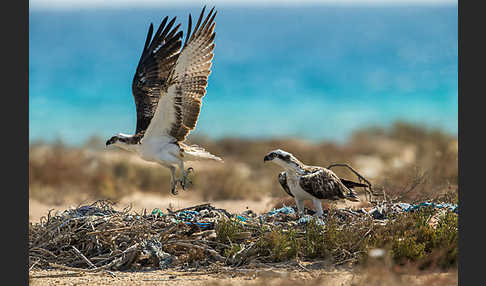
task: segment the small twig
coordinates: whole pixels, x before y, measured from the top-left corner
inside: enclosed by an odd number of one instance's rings
[[[85,256],[74,246],[72,246],[73,250],[86,262],[89,266],[95,269],[98,268]]]
[[[180,209],[175,211],[171,211],[170,209],[167,209],[169,213],[177,213],[183,211],[196,209],[200,208],[209,207],[212,205],[209,203],[204,203],[206,204],[202,204],[190,207]]]
[[[43,248],[37,247],[35,247],[31,249],[30,248],[29,252],[41,252],[45,254],[47,254],[55,258],[57,258],[57,256],[50,251]]]
[[[115,232],[127,230],[131,230],[132,228],[132,226],[127,226],[129,227],[124,227],[112,229],[103,230],[90,232],[86,233],[86,235],[100,234],[103,233]]]
[[[336,166],[345,167],[351,170],[358,178],[359,179],[365,181],[368,185],[368,191],[367,191],[370,195],[370,200],[372,195],[371,195],[373,192],[372,188],[372,184],[364,177],[355,170],[349,165],[344,163],[335,163],[328,166],[327,169],[331,169],[333,167],[338,167]]]
[[[103,266],[92,269],[87,269],[72,267],[61,265],[51,262],[47,262],[49,266],[60,269],[67,270],[82,272],[95,272],[108,269],[117,264],[123,261],[127,256],[122,256],[116,259],[115,259],[111,262]],[[138,243],[137,243],[132,246],[128,248],[120,254],[127,254],[137,249],[138,245]]]
[[[112,278],[116,277],[116,274],[113,272],[108,270],[104,270],[105,273],[109,274]]]
[[[39,259],[36,261],[30,266],[29,270],[30,272],[33,268],[41,259]]]
[[[370,228],[366,232],[365,234],[361,236],[360,240],[355,244],[353,245],[353,249],[357,246],[371,233],[374,228],[374,224],[371,224]]]
[[[204,244],[211,244],[226,248],[230,248],[231,247],[227,245],[216,241],[202,240],[178,240],[175,242],[191,243],[195,243],[193,242]]]
[[[418,170],[419,169],[415,170],[415,175],[413,181],[408,189],[408,190],[401,192],[397,197],[392,200],[394,201],[399,201],[403,199],[407,194],[411,192],[418,186],[426,181],[425,177],[425,173],[420,175]]]
[[[296,262],[297,266],[298,266],[302,269],[307,272],[312,272],[304,266],[302,265],[300,260],[296,259]]]

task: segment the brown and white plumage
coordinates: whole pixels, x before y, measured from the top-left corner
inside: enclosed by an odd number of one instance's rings
[[[168,135],[180,141],[184,141],[188,133],[195,128],[199,114],[203,98],[205,94],[213,56],[215,34],[214,29],[214,18],[216,14],[213,7],[203,22],[204,7],[193,32],[191,36],[192,17],[189,16],[188,34],[182,50],[168,76],[168,85],[166,96],[162,97],[158,104],[156,111],[152,120],[153,122],[146,130],[147,135],[151,134],[158,135]]]
[[[137,127],[134,135],[119,134],[109,139],[106,144],[113,144],[124,149],[138,153],[144,160],[156,162],[170,169],[171,173],[171,192],[176,195],[176,185],[179,181],[183,189],[188,182],[187,175],[190,169],[184,171],[184,161],[207,159],[222,161],[219,157],[212,155],[201,147],[193,145],[189,146],[183,143],[190,131],[195,128],[199,115],[203,98],[205,94],[213,56],[215,34],[214,30],[216,13],[213,8],[204,18],[205,6],[201,12],[192,34],[192,18],[189,14],[188,32],[182,47],[182,31],[178,31],[180,24],[174,26],[176,18],[167,23],[168,17],[164,18],[152,39],[153,27],[151,23],[141,57],[132,82],[132,89],[137,111]],[[182,174],[180,180],[174,180],[176,164],[180,169]]]
[[[316,209],[317,215],[323,215],[322,206],[320,200],[323,199],[335,200],[340,199],[345,199],[353,201],[359,201],[355,192],[350,188],[357,187],[366,187],[366,185],[359,183],[339,178],[335,173],[328,169],[317,166],[308,166],[302,163],[291,154],[282,150],[274,150],[265,156],[264,161],[271,161],[283,167],[286,170],[278,174],[278,178],[279,182],[286,193],[295,198],[298,209],[301,214],[303,213],[303,201],[307,199],[312,200]]]
[[[176,16],[167,24],[168,19],[167,15],[161,23],[152,40],[153,24],[150,24],[142,54],[135,72],[132,84],[132,91],[136,105],[137,115],[137,119],[136,134],[143,132],[147,129],[156,110],[162,92],[166,87],[168,77],[170,72],[173,68],[179,56],[182,43],[183,31],[176,32],[180,26],[180,23],[174,27]]]

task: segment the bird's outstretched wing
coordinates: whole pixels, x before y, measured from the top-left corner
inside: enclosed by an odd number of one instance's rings
[[[281,172],[280,174],[279,172],[278,179],[280,184],[286,193],[287,193],[291,196],[294,197],[294,196],[291,192],[287,182],[287,176],[285,172]]]
[[[214,41],[215,36],[214,29],[215,24],[214,20],[216,13],[213,8],[204,19],[204,14],[205,8],[203,8],[196,25],[191,35],[192,21],[191,14],[189,17],[188,32],[181,52],[172,71],[169,76],[167,92],[163,94],[158,104],[154,117],[147,130],[146,135],[162,136],[167,135],[174,138],[178,141],[183,141],[189,132],[195,128],[202,102],[202,99],[206,92],[207,82],[210,73],[211,63],[213,57]]]
[[[166,83],[170,72],[175,64],[177,60],[182,43],[182,31],[176,32],[180,26],[180,23],[174,27],[175,17],[167,24],[168,17],[165,17],[161,23],[153,38],[152,39],[153,28],[153,24],[150,24],[142,54],[137,67],[132,83],[132,92],[135,100],[137,116],[136,134],[145,131],[149,125],[154,115],[161,94],[161,90]]]
[[[310,174],[304,175],[300,177],[299,184],[303,190],[320,199],[330,199],[347,198],[350,192],[350,190],[345,187],[339,178],[330,170],[323,168],[318,169],[314,169]]]

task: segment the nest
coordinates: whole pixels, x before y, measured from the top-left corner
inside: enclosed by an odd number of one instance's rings
[[[205,204],[179,210],[163,212],[158,209],[140,214],[131,212],[130,207],[119,211],[115,210],[112,203],[104,200],[83,206],[43,217],[39,223],[29,225],[29,258],[30,268],[55,268],[85,271],[120,270],[164,269],[177,267],[181,270],[209,266],[215,263],[233,266],[239,266],[254,258],[265,259],[263,252],[257,249],[261,244],[263,233],[275,230],[294,231],[297,236],[303,236],[310,221],[316,221],[309,216],[298,217],[294,209],[285,206],[258,216],[250,210],[237,214],[231,214],[224,210]],[[368,235],[372,226],[377,223],[383,224],[392,213],[412,211],[421,205],[391,204],[376,205],[373,209],[356,211],[348,209],[334,210],[332,216],[347,226],[351,224],[361,225],[362,236]],[[338,257],[343,261],[356,258],[356,254],[344,249]],[[457,212],[457,207],[446,205],[433,205],[438,208],[448,208]],[[325,225],[325,221],[317,219],[317,224]],[[331,216],[327,210],[325,216]],[[233,251],[235,245],[239,246]]]

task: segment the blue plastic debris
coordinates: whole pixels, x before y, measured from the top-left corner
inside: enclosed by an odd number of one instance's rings
[[[246,222],[248,219],[242,216],[238,215],[237,218],[241,221]]]
[[[305,224],[309,222],[313,217],[314,216],[306,215],[305,215],[298,220],[298,224]],[[324,226],[325,224],[325,223],[321,218],[317,217],[316,219],[316,223],[319,225]]]
[[[407,212],[417,210],[422,207],[431,207],[440,209],[445,208],[446,208],[453,212],[458,213],[458,206],[447,203],[440,204],[436,204],[432,202],[423,202],[421,203],[416,205],[412,205],[403,211]]]
[[[273,211],[268,212],[268,215],[272,216],[278,213],[287,214],[294,214],[295,212],[295,211],[292,207],[288,207],[284,204],[282,208],[276,209],[271,210]]]
[[[176,214],[176,217],[183,220],[192,220],[196,217],[195,216],[199,215],[199,212],[195,211],[187,210],[186,211],[182,211]]]
[[[402,210],[407,210],[413,205],[406,203],[397,203],[396,205]]]
[[[192,222],[186,222],[186,225],[196,225],[203,229],[208,228],[212,228],[214,224],[212,223],[208,223]]]
[[[151,214],[156,216],[157,217],[161,217],[163,216],[163,212],[158,208],[155,208],[152,212]]]

